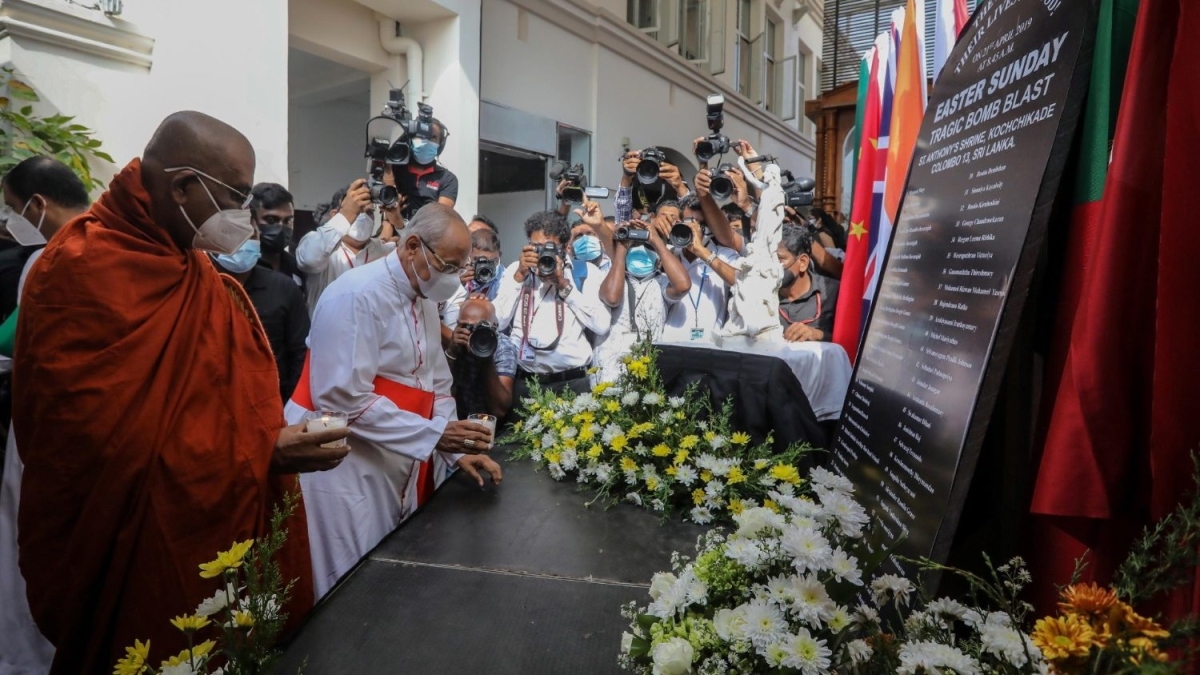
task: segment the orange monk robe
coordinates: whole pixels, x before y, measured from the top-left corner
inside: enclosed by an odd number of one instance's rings
[[[69,223],[53,238],[26,287],[26,308],[18,328],[13,419],[25,470],[18,523],[20,561],[35,622],[57,649],[52,673],[106,673],[135,639],[152,640],[152,659],[163,659],[187,647],[183,635],[167,623],[172,616],[190,613],[219,587],[217,580],[199,578],[199,566],[236,541],[265,535],[274,503],[298,480],[268,473],[275,439],[284,422],[274,358],[248,299],[233,281],[219,276],[202,252],[181,250],[151,218],[139,160],[131,162],[87,213]],[[311,570],[303,508],[288,523],[288,542],[281,559],[285,579],[297,579],[288,611],[294,622],[312,605]]]

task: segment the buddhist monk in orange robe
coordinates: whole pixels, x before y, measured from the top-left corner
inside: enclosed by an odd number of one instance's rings
[[[296,472],[333,469],[347,452],[319,446],[345,436],[345,429],[311,434],[285,425],[274,358],[252,305],[236,281],[219,275],[200,248],[231,239],[215,231],[238,221],[254,178],[255,155],[247,139],[227,124],[198,113],[176,113],[163,122],[140,159],[130,162],[90,210],[66,225],[50,242],[25,290],[27,302],[18,328],[13,417],[24,470],[19,517],[19,558],[35,623],[57,650],[51,673],[108,673],[134,639],[151,641],[151,660],[165,659],[187,647],[183,634],[167,623],[174,615],[189,614],[218,588],[217,580],[199,578],[199,566],[236,542],[265,535],[273,508],[289,490],[298,493]],[[294,622],[312,605],[312,579],[303,506],[289,520],[287,544],[280,557],[285,579],[297,580],[287,610]]]

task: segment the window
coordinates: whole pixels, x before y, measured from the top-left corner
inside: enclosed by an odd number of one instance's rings
[[[766,109],[771,112],[779,114],[781,106],[780,95],[781,93],[777,85],[776,52],[778,25],[773,19],[767,17],[766,21],[765,40],[763,55],[766,95],[763,102]]]
[[[643,31],[650,32],[658,30],[657,12],[658,6],[657,0],[627,0],[627,19],[630,24]]]
[[[708,0],[680,0],[681,15],[680,22],[680,54],[690,62],[703,62],[707,60],[708,44],[708,36],[709,32],[707,28],[708,10]]]
[[[736,85],[739,93],[752,98],[752,68],[751,29],[752,7],[751,0],[737,0],[737,10],[735,64]]]
[[[809,68],[808,64],[809,58],[802,45],[797,54],[797,69],[798,79],[797,84],[799,92],[799,100],[802,108],[808,97]],[[800,118],[799,130],[803,133],[807,133],[811,123],[806,116],[802,114]]]

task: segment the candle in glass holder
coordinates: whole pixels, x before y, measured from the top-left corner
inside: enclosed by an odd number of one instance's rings
[[[495,445],[495,434],[497,423],[497,417],[487,414],[473,414],[468,416],[468,421],[475,423],[488,428],[490,434],[489,445]]]
[[[328,411],[314,411],[306,414],[304,420],[306,431],[311,433],[325,430],[346,428],[348,424],[348,416],[346,412]],[[344,448],[347,442],[345,438],[321,445],[324,448]]]

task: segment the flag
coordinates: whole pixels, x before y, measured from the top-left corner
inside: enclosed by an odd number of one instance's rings
[[[965,26],[969,18],[966,0],[937,0],[935,22],[935,38],[933,68],[932,72],[935,83],[958,38]]]
[[[856,168],[848,238],[834,327],[833,340],[845,349],[852,363],[856,360],[857,349],[865,318],[863,298],[865,283],[865,270],[871,243],[867,233],[875,198],[874,184],[881,153],[879,143],[882,91],[886,74],[890,36],[881,34],[867,54],[869,58],[867,76],[860,80],[860,90],[867,89],[859,108],[860,143],[856,150],[859,160]]]
[[[870,78],[872,60],[874,56],[875,48],[873,46],[865,52],[861,61],[856,100],[856,114],[855,125],[851,142],[854,150],[852,177],[850,186],[853,191],[857,186],[857,173],[860,156],[864,112],[868,90],[868,82]],[[852,204],[854,199],[852,191]]]
[[[885,211],[889,223],[895,223],[898,209],[924,113],[927,100],[924,41],[924,1],[908,0],[904,12],[896,63],[893,106],[890,127],[885,196]]]
[[[862,300],[862,320],[864,329],[876,293],[892,230],[892,221],[885,208],[885,192],[887,185],[888,157],[891,151],[893,121],[895,117],[895,95],[899,49],[905,14],[905,8],[899,8],[893,11],[891,27],[885,38],[889,40],[888,63],[884,85],[881,91],[882,98],[879,139],[880,158],[876,164],[876,173],[873,185],[874,199],[868,233],[870,244],[865,274],[865,285]]]
[[[1200,233],[1195,229],[1191,199],[1191,154],[1200,142],[1200,105],[1195,86],[1200,73],[1200,42],[1180,37],[1199,34],[1200,22],[1196,7],[1180,0],[1142,0],[1127,64],[1123,69],[1123,46],[1132,4],[1126,0],[1104,0],[1098,28],[1096,60],[1085,118],[1067,262],[1051,356],[1047,370],[1048,424],[1031,507],[1040,557],[1060,568],[1085,548],[1092,548],[1087,575],[1103,582],[1125,556],[1130,536],[1146,519],[1166,515],[1190,486],[1190,453],[1200,439],[1200,393],[1194,380],[1200,369],[1200,322],[1196,321],[1192,269],[1200,252]],[[1126,71],[1138,76],[1125,78],[1109,163],[1102,190],[1095,182],[1102,174],[1112,103],[1110,96]],[[1172,614],[1178,617],[1194,607],[1190,594],[1176,596]],[[1035,567],[1035,575],[1047,576],[1045,565]]]

